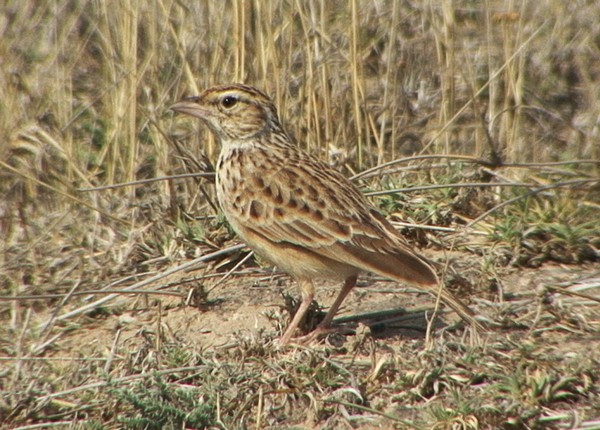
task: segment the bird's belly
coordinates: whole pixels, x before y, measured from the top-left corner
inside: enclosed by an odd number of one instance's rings
[[[260,256],[290,275],[297,279],[307,278],[312,279],[325,279],[344,280],[351,276],[356,275],[361,271],[358,268],[323,256],[307,247],[295,245],[287,242],[279,242],[275,243],[268,240],[255,233],[251,229],[241,225],[234,220],[230,224],[246,244]]]

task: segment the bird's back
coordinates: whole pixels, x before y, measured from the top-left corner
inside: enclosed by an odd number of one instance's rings
[[[261,142],[243,147],[229,147],[221,154],[218,165],[217,180],[219,200],[226,215],[234,229],[245,239],[252,242],[250,235],[275,244],[286,244],[303,248],[323,258],[356,268],[361,271],[370,271],[392,279],[409,281],[418,284],[435,284],[438,279],[425,258],[411,250],[404,239],[376,209],[372,207],[360,191],[341,173],[307,153],[291,145],[264,148]]]

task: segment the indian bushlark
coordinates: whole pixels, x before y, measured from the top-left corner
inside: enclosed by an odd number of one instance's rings
[[[228,221],[241,238],[256,252],[292,276],[297,282],[302,294],[302,303],[279,342],[283,345],[289,342],[314,298],[314,278],[327,278],[345,281],[344,285],[327,314],[310,338],[326,331],[343,300],[353,287],[360,272],[369,271],[394,280],[411,282],[433,294],[437,294],[467,322],[478,325],[469,309],[447,291],[440,288],[436,274],[425,258],[411,250],[404,239],[347,178],[330,166],[298,148],[280,124],[275,106],[270,98],[262,92],[250,86],[236,84],[209,88],[199,96],[187,98],[173,105],[170,109],[202,119],[220,141],[221,149],[217,166],[216,185],[218,200]]]

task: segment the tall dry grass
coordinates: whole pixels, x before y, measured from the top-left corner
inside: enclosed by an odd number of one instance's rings
[[[41,144],[52,142],[53,155],[61,158],[69,178],[103,183],[135,179],[144,160],[151,160],[152,168],[171,166],[164,134],[174,128],[166,108],[171,101],[214,84],[235,81],[257,85],[273,95],[286,123],[301,144],[326,158],[335,147],[349,154],[353,167],[360,169],[392,159],[409,132],[424,145],[434,136],[434,152],[482,155],[493,145],[506,161],[547,161],[566,157],[593,158],[596,147],[598,109],[597,57],[597,4],[575,7],[559,1],[533,2],[488,1],[479,5],[468,2],[423,2],[415,5],[390,2],[326,1],[294,2],[286,1],[174,2],[161,1],[145,4],[126,2],[8,2],[3,5],[2,64],[3,72],[1,126],[6,139],[2,160],[7,161],[24,143],[39,140],[30,150],[39,152]],[[456,117],[461,108],[471,101],[469,107]],[[214,146],[207,147],[208,154],[214,156]]]

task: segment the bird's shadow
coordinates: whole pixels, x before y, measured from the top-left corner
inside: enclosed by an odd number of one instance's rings
[[[408,311],[404,308],[389,309],[391,310],[376,311],[335,318],[332,324],[335,329],[340,328],[343,332],[354,333],[359,325],[363,325],[369,328],[371,336],[378,339],[384,339],[396,337],[415,339],[424,339],[430,322],[433,311],[432,309],[423,309]],[[433,330],[449,327],[441,318],[437,317],[433,321]]]
[[[412,339],[422,339],[426,336],[428,325],[432,322],[434,330],[445,329],[451,329],[457,325],[449,325],[437,314],[432,321],[434,310],[430,308],[422,308],[408,311],[404,308],[400,307],[394,309],[365,312],[335,318],[332,322],[332,331],[344,335],[355,335],[360,325],[369,327],[370,334],[373,338],[382,339],[397,337]],[[312,332],[325,317],[327,309],[323,308],[314,300],[307,311],[304,319],[299,328],[305,334]],[[286,309],[289,315],[294,315],[299,305],[299,301],[290,295],[283,294]]]

